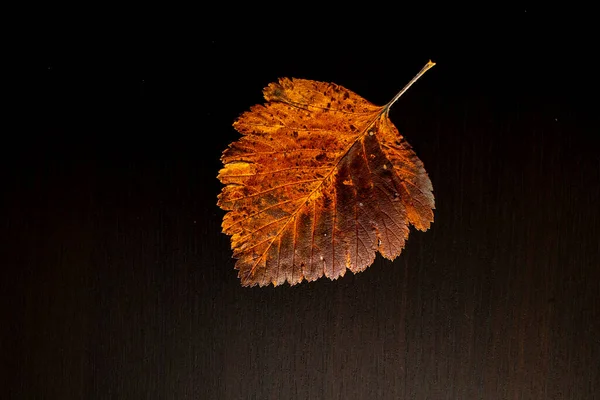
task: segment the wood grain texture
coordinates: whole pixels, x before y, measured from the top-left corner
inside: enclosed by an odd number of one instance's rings
[[[459,37],[455,29],[435,30],[435,42],[394,19],[387,33],[379,12],[366,41],[364,29],[330,29],[333,20],[314,19],[310,25],[327,32],[343,32],[343,40],[311,40],[306,34],[282,35],[294,26],[288,14],[249,20],[243,35],[230,36],[242,28],[225,20],[206,36],[198,35],[196,11],[187,22],[178,10],[176,24],[145,27],[135,40],[122,35],[110,42],[101,28],[103,46],[60,47],[82,36],[69,33],[68,40],[55,40],[48,51],[52,69],[35,70],[21,88],[33,104],[16,129],[10,125],[0,161],[0,254],[1,258],[0,399],[462,399],[593,399],[600,391],[600,245],[598,108],[589,100],[598,75],[581,70],[580,57],[593,47],[593,36],[557,29],[555,21],[528,8],[527,14],[496,20],[498,11],[475,27],[465,22],[467,37]],[[221,151],[238,136],[230,124],[249,105],[262,100],[254,90],[281,76],[309,76],[341,83],[381,105],[431,56],[439,64],[389,114],[425,163],[436,192],[436,221],[426,233],[412,231],[409,245],[393,263],[379,256],[362,274],[290,287],[241,288],[221,224],[224,212],[214,205],[222,184],[216,179]],[[258,38],[271,45],[280,35],[286,47],[257,47]],[[459,22],[449,14],[443,19]]]

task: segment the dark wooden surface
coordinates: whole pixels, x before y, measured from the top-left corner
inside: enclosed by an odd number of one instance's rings
[[[1,219],[3,316],[1,398],[19,399],[592,399],[600,393],[600,166],[595,67],[585,67],[583,22],[565,34],[564,23],[533,10],[509,10],[497,23],[483,18],[460,35],[451,21],[428,36],[415,28],[393,26],[393,15],[363,38],[357,30],[325,40],[308,35],[284,35],[293,24],[275,16],[239,24],[209,13],[161,24],[149,19],[133,28],[130,20],[121,21],[119,31],[87,29],[80,35],[55,25],[42,40],[44,49],[25,82],[34,110],[18,129],[15,146],[3,145]],[[427,233],[412,231],[405,250],[393,263],[379,257],[364,273],[292,287],[242,288],[234,272],[228,238],[219,232],[223,212],[216,207],[220,151],[239,136],[230,126],[236,116],[261,100],[261,88],[281,75],[337,82],[377,104],[387,102],[431,58],[438,63],[393,108],[390,116],[423,161],[432,180],[436,198],[435,223]],[[321,26],[316,16],[310,26]]]

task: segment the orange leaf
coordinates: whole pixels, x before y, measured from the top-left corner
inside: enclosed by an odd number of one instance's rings
[[[224,185],[217,204],[226,211],[222,225],[223,232],[231,237],[231,245],[242,286],[293,284],[315,280],[323,276],[334,279],[344,275],[347,268],[355,273],[366,269],[374,261],[376,250],[391,261],[400,254],[408,236],[410,224],[423,231],[427,230],[433,221],[434,197],[431,183],[422,163],[389,119],[389,108],[419,77],[435,64],[430,61],[387,105],[376,106],[349,90],[336,84],[308,80],[283,78],[263,89],[266,105],[255,105],[232,124],[243,136],[224,151],[221,159],[224,165],[217,176]]]

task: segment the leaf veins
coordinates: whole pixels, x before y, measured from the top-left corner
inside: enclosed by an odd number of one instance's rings
[[[217,204],[226,211],[222,225],[223,232],[229,236],[242,286],[296,284],[304,280],[313,281],[323,276],[334,279],[344,275],[347,269],[354,273],[364,270],[373,263],[377,251],[390,260],[396,258],[404,247],[411,225],[422,231],[427,230],[433,221],[434,197],[431,182],[420,160],[389,119],[389,108],[419,77],[436,64],[430,61],[387,105],[376,106],[344,87],[332,83],[283,78],[263,89],[266,104],[253,106],[232,124],[243,136],[227,148],[221,157],[224,167],[219,171],[218,178],[224,185]]]

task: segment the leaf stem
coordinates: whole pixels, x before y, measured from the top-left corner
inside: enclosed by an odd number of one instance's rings
[[[411,80],[402,90],[395,95],[393,99],[384,106],[386,114],[388,113],[390,108],[408,89],[411,86],[427,71],[431,68],[437,64],[430,60]]]

